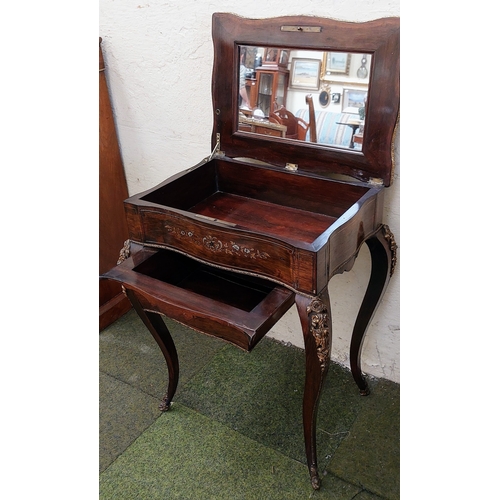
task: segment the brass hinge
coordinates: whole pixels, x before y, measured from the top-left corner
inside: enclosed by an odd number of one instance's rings
[[[224,154],[220,149],[221,144],[220,139],[220,133],[216,133],[216,144],[214,148],[209,157],[205,158],[207,162],[212,160],[216,155],[219,156],[221,155],[224,156]]]
[[[370,178],[368,182],[372,185],[382,185],[384,184],[382,179],[380,178]]]

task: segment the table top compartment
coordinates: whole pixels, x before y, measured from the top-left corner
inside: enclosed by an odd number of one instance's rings
[[[318,178],[227,160],[217,159],[172,178],[149,191],[130,198],[127,202],[147,210],[170,211],[208,223],[212,222],[233,229],[267,236],[297,246],[310,246],[344,214],[367,194],[370,188],[365,185]]]

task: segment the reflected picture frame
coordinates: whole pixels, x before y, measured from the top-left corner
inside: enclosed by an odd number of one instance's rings
[[[308,90],[319,90],[320,74],[321,65],[322,61],[320,59],[302,58],[292,58],[291,71],[290,88]]]
[[[334,81],[336,76],[345,75],[349,75],[350,68],[351,54],[342,52],[324,52],[323,54],[321,80]]]
[[[368,93],[368,89],[352,88],[343,88],[342,105],[342,113],[358,113],[360,107],[364,109]]]

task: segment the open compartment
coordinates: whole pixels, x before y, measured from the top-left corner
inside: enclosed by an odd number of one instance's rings
[[[294,293],[282,287],[256,277],[232,273],[207,265],[173,251],[143,248],[135,251],[133,255],[104,275],[103,278],[116,280],[134,291],[144,309],[164,314],[171,318],[196,330],[222,338],[246,350],[251,350],[256,344],[294,303]]]
[[[134,199],[175,210],[186,211],[202,220],[216,222],[226,226],[249,231],[277,238],[295,245],[301,242],[311,244],[323,234],[335,221],[368,192],[369,188],[364,185],[308,176],[224,159],[212,161],[158,186]]]

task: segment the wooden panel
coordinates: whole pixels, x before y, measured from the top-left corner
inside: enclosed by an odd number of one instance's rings
[[[334,217],[338,217],[354,204],[368,191],[368,187],[357,184],[317,178],[302,174],[258,166],[241,165],[230,161],[218,161],[219,179],[219,190],[304,210]]]
[[[191,171],[183,173],[174,177],[175,181],[164,183],[149,191],[140,195],[140,199],[144,201],[185,210],[189,208],[217,191],[217,180],[215,168],[215,162],[209,162]]]
[[[346,257],[350,258],[356,255],[363,242],[379,228],[381,220],[377,220],[377,197],[371,197],[363,204],[359,208],[358,212],[341,227],[333,233],[330,239],[330,277],[345,270],[349,270],[354,261],[348,261]],[[379,193],[382,198],[383,191]]]
[[[128,232],[123,203],[128,196],[128,192],[115,127],[109,94],[104,69],[104,64],[100,39],[99,44],[99,275],[115,266],[124,243],[128,236]],[[101,281],[99,285],[99,302],[100,330],[109,325],[130,309],[131,305],[123,293],[120,284]]]

